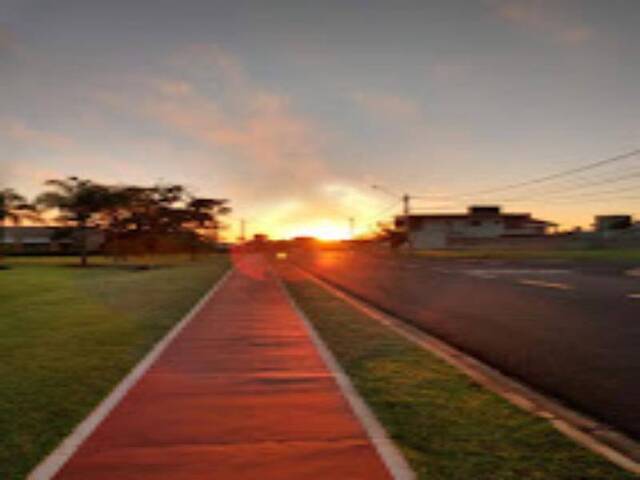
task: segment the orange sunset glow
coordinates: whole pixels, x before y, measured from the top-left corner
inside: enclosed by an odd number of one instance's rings
[[[388,194],[370,189],[376,183],[399,195],[414,194],[411,207],[418,212],[464,212],[470,203],[499,204],[513,212],[531,212],[566,229],[591,226],[594,215],[637,211],[636,174],[631,161],[547,185],[504,191],[495,188],[569,169],[635,148],[638,136],[637,109],[633,109],[638,66],[633,17],[620,12],[618,26],[564,3],[494,1],[461,3],[463,14],[448,2],[409,2],[406,8],[366,8],[350,2],[335,8],[288,1],[252,2],[247,10],[228,2],[188,1],[179,9],[144,1],[127,8],[103,2],[59,2],[56,17],[44,20],[37,7],[15,7],[20,13],[0,25],[0,60],[3,68],[2,111],[0,118],[0,181],[30,199],[39,193],[46,179],[72,175],[105,183],[149,185],[159,181],[179,182],[199,197],[230,198],[233,210],[222,235],[231,242],[240,236],[239,223],[245,218],[249,232],[265,232],[273,238],[307,235],[336,239],[349,237],[348,218],[354,217],[360,234],[402,211]],[[45,89],[36,79],[47,79]]]
[[[280,237],[288,238],[301,237],[313,237],[322,240],[341,240],[351,238],[348,226],[335,223],[334,221],[322,219],[318,221],[306,224],[299,224],[288,226],[279,231],[274,228],[273,235]]]

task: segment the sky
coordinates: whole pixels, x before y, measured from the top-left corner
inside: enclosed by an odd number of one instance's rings
[[[526,211],[565,227],[588,226],[595,214],[622,213],[640,214],[640,160],[637,156],[550,184],[504,191],[498,188],[583,165],[640,148],[640,3],[635,0],[548,0],[336,1],[94,0],[0,0],[0,182],[33,197],[46,179],[73,175],[110,183],[183,182],[197,195],[229,198],[234,209],[227,236],[235,237],[240,218],[246,219],[249,234],[265,232],[276,238],[310,234],[339,237],[349,235],[349,218],[354,218],[357,234],[400,210],[398,197],[370,187],[382,184],[390,193],[416,195],[412,205],[416,212],[463,211],[469,203],[500,203],[507,211]]]

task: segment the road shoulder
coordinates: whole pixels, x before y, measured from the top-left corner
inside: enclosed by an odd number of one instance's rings
[[[564,437],[544,419],[523,412],[491,392],[481,388],[467,377],[408,340],[388,326],[381,324],[305,279],[298,278],[287,283],[294,296],[366,400],[403,451],[418,474],[431,478],[516,478],[516,472],[529,472],[525,477],[562,479],[587,478],[636,478],[632,475]]]

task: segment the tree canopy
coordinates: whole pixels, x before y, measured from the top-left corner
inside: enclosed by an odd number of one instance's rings
[[[57,221],[79,232],[83,266],[87,261],[87,229],[97,229],[105,233],[116,246],[116,250],[120,251],[124,243],[135,241],[143,243],[152,253],[159,241],[171,237],[189,243],[192,252],[196,245],[206,239],[217,243],[219,230],[225,226],[220,219],[231,212],[228,199],[195,197],[184,186],[177,184],[158,184],[150,186],[128,185],[107,185],[76,177],[61,178],[45,181],[47,189],[36,197],[35,203],[40,211],[55,212]]]

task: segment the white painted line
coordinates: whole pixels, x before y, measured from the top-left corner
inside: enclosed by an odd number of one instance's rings
[[[365,402],[360,396],[346,374],[304,313],[295,302],[277,274],[273,274],[294,309],[301,319],[315,347],[329,370],[333,375],[339,388],[351,407],[353,412],[364,428],[378,454],[395,480],[415,480],[417,477],[400,451],[389,437],[383,427]]]
[[[146,372],[176,336],[182,331],[220,287],[227,281],[234,269],[232,267],[225,274],[192,308],[153,348],[101,402],[40,464],[35,467],[27,477],[27,480],[51,480],[85,441]]]
[[[466,273],[471,274],[475,274],[482,275],[480,274],[503,275],[565,275],[573,272],[569,270],[563,269],[498,269],[494,268],[480,269],[475,269],[465,270]]]
[[[635,268],[626,271],[626,275],[634,277],[640,277],[640,268]]]
[[[633,299],[640,299],[640,293],[631,293],[633,294],[628,294],[627,297]]]
[[[519,279],[518,283],[526,285],[563,290],[573,290],[573,287],[567,284],[563,283],[549,282],[537,280],[525,279]]]
[[[497,278],[496,275],[491,274],[485,271],[469,271],[464,273],[475,278],[489,279],[493,279]]]
[[[450,274],[456,273],[455,271],[448,269],[440,267],[432,267],[431,269],[434,271],[439,273]]]

